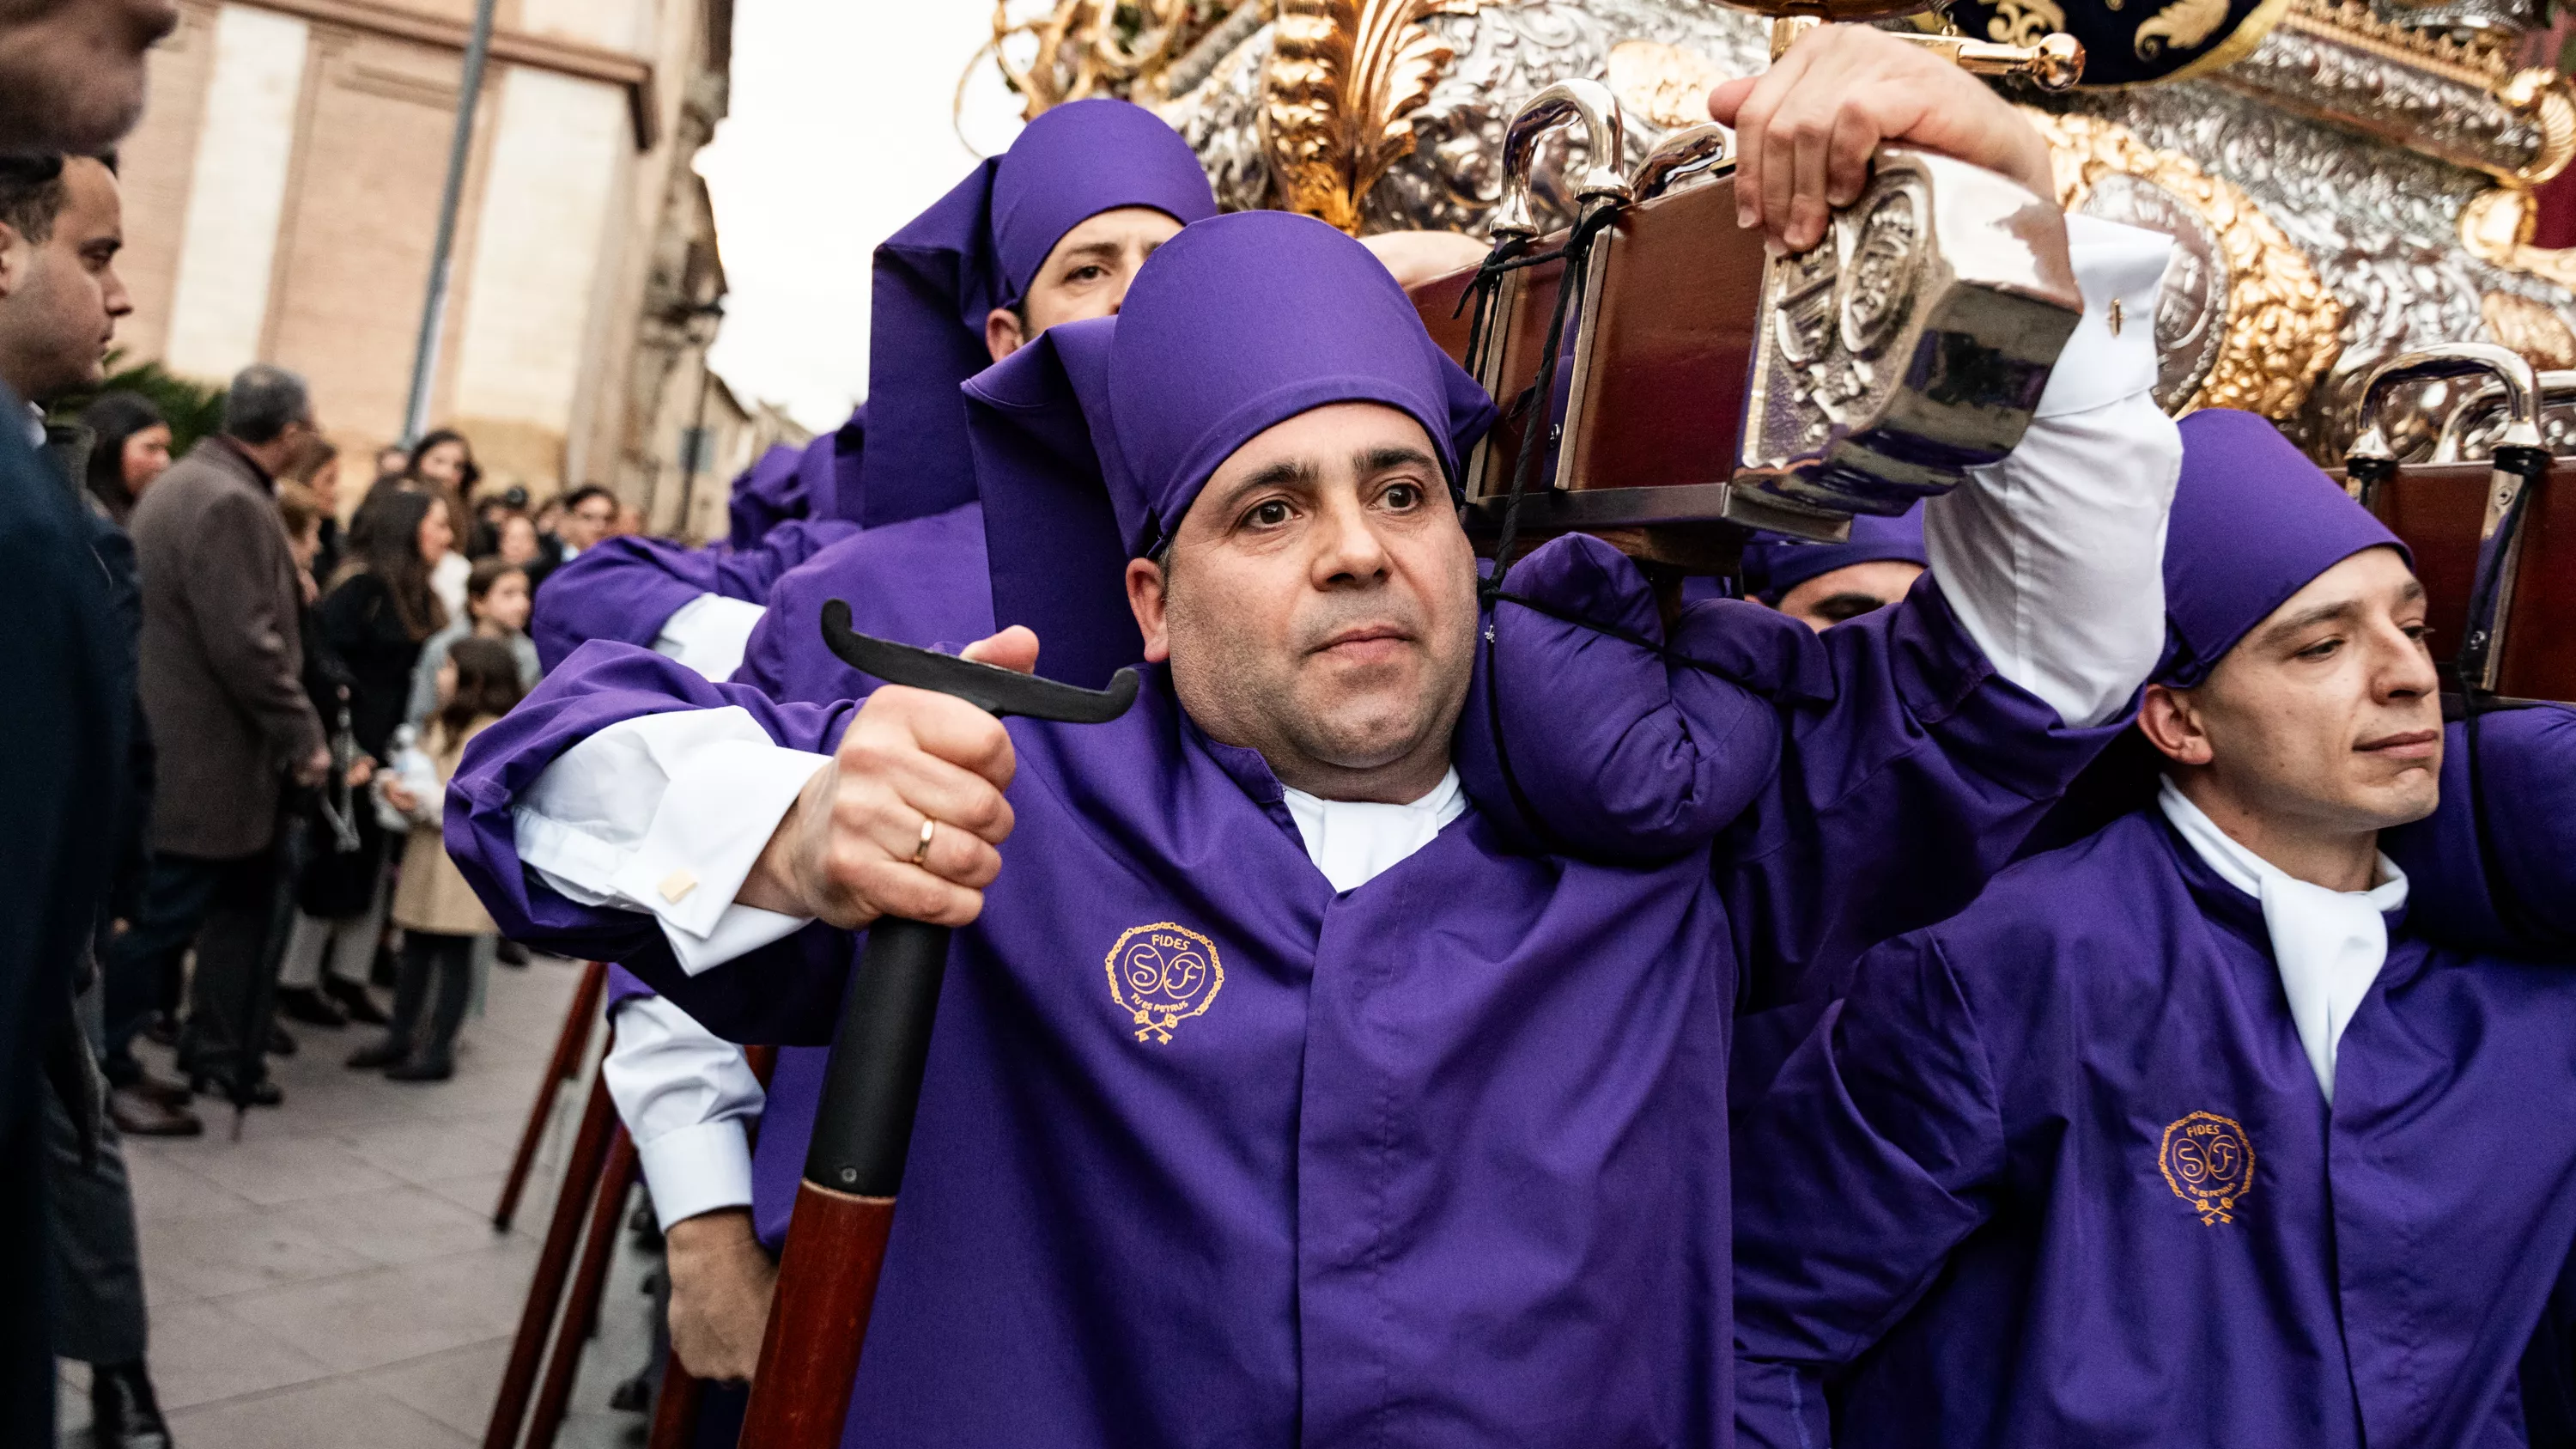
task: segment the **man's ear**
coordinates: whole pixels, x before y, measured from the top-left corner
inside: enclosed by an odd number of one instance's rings
[[[32,248],[18,230],[4,223],[0,223],[0,301],[14,295],[23,283],[32,264]]]
[[[2137,727],[2155,749],[2183,765],[2208,765],[2214,757],[2213,747],[2197,710],[2193,692],[2152,683],[2145,686]]]
[[[1170,651],[1167,633],[1167,582],[1162,567],[1147,558],[1129,560],[1124,580],[1129,603],[1144,643],[1144,658],[1152,664],[1169,660]]]
[[[998,363],[1024,345],[1028,340],[1018,316],[1007,308],[996,308],[988,313],[985,330],[985,339],[991,360]]]

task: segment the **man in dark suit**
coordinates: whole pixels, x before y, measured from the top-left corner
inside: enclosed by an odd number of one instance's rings
[[[45,1126],[54,1254],[53,1339],[58,1355],[90,1364],[94,1442],[103,1449],[166,1449],[169,1441],[145,1363],[147,1324],[135,1212],[120,1140],[106,1110],[94,1058],[100,987],[93,951],[78,974],[79,995],[48,1046]],[[116,321],[132,309],[113,262],[122,245],[121,199],[111,166],[78,156],[56,159],[51,183],[27,184],[42,167],[18,163],[19,184],[0,193],[0,213],[19,238],[28,262],[0,294],[0,384],[40,407],[99,383]],[[119,845],[117,888],[98,916],[129,912],[119,899],[139,875],[143,809],[149,792],[149,751],[134,695],[140,604],[130,539],[98,510],[91,509],[91,549],[107,576],[115,609],[114,683],[125,708],[136,765],[117,805],[102,805],[116,822]],[[68,478],[81,476],[76,459],[90,443],[85,428],[50,429],[49,441]]]
[[[258,363],[237,374],[227,396],[225,432],[203,440],[147,490],[130,521],[142,589],[141,694],[158,756],[150,838],[153,860],[139,912],[112,952],[111,974],[144,981],[172,968],[193,940],[197,955],[188,1022],[179,1044],[182,1067],[199,1083],[231,1078],[236,1064],[258,1054],[257,1025],[241,1019],[253,975],[264,967],[277,881],[276,841],[283,783],[317,784],[330,767],[324,732],[301,682],[300,589],[273,497],[275,470],[313,428],[307,388],[300,376]],[[274,1104],[281,1095],[251,1064],[256,1104]]]
[[[45,1174],[24,1169],[41,1154],[39,1050],[54,1026],[113,869],[116,790],[125,769],[130,700],[120,694],[113,603],[72,483],[39,452],[23,399],[0,384],[0,617],[10,622],[0,637],[0,814],[0,1160],[17,1166],[0,1174],[0,1443],[52,1443],[56,1393],[46,1287]],[[173,0],[0,0],[0,154],[103,150],[138,119],[145,88],[144,52],[177,21]],[[15,229],[0,222],[0,290],[23,285],[34,250]],[[23,190],[28,168],[20,161],[12,184]]]

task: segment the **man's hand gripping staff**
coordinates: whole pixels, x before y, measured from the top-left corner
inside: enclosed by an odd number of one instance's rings
[[[846,992],[741,1442],[753,1449],[833,1449],[839,1442],[901,1182],[953,926],[973,922],[1001,864],[996,848],[1014,820],[1004,794],[1015,759],[998,717],[1013,714],[1068,723],[1102,723],[1124,714],[1140,687],[1133,670],[1121,670],[1105,691],[1084,690],[1033,676],[1038,640],[1024,627],[1006,630],[953,657],[855,634],[847,605],[835,599],[822,612],[825,641],[844,661],[888,683],[865,703],[834,754],[781,824],[738,900],[870,931],[865,957]]]

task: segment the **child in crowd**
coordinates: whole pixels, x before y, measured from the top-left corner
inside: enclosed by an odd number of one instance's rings
[[[437,706],[439,672],[455,644],[469,637],[496,641],[507,647],[515,663],[523,690],[533,688],[542,673],[536,648],[525,632],[531,610],[531,593],[526,570],[495,556],[476,561],[467,579],[465,614],[425,642],[415,673],[406,721],[419,731]]]
[[[443,794],[469,739],[513,708],[525,692],[517,659],[500,639],[471,637],[456,641],[438,670],[436,704],[413,758],[423,763],[378,780],[382,800],[411,823],[390,918],[405,932],[392,1019],[386,1037],[349,1058],[352,1069],[385,1069],[390,1080],[443,1081],[452,1076],[455,1040],[467,1005],[477,938],[497,934],[493,922],[446,853],[442,836]],[[429,1009],[426,1034],[422,1031],[424,1007]]]

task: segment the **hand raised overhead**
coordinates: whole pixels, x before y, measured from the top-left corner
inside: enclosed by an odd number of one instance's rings
[[[1767,73],[1724,82],[1709,95],[1710,114],[1736,130],[1738,224],[1763,229],[1774,246],[1793,253],[1815,245],[1824,235],[1830,208],[1850,204],[1867,185],[1871,154],[1883,142],[1902,142],[2001,172],[2046,198],[2054,195],[2047,143],[2009,103],[1965,70],[1934,51],[1866,27],[1827,24],[1805,34]]]
[[[969,924],[980,914],[983,889],[999,875],[998,844],[1010,835],[1015,817],[1004,794],[1017,767],[1011,740],[997,718],[948,695],[889,685],[870,695],[843,736],[831,764],[816,772],[782,821],[736,898],[740,903],[856,929],[888,914],[951,927]],[[1039,646],[1033,632],[1015,626],[967,648],[965,657],[1024,673],[1033,672]]]

